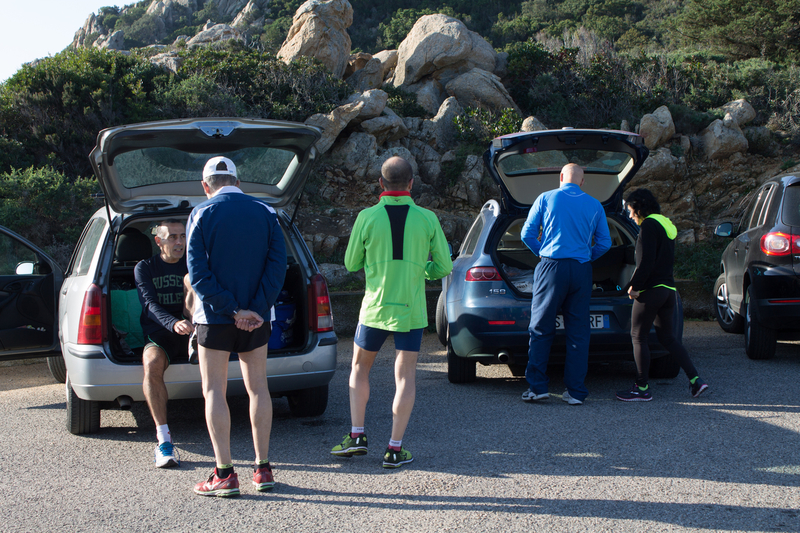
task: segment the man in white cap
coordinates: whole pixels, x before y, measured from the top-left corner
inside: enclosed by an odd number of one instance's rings
[[[238,353],[244,383],[250,398],[250,414],[255,452],[253,483],[258,491],[270,490],[274,485],[272,470],[268,460],[269,442],[272,420],[272,404],[267,382],[267,345],[270,334],[270,311],[282,287],[285,275],[286,255],[284,238],[274,209],[265,203],[241,192],[235,164],[227,157],[213,157],[204,166],[202,184],[208,200],[195,207],[187,222],[187,260],[190,281],[196,295],[193,318],[199,347],[199,361],[206,404],[206,420],[215,455],[216,467],[208,479],[195,485],[194,491],[199,495],[228,497],[239,495],[239,482],[233,467],[230,446],[230,414],[226,398],[229,357],[232,352]]]

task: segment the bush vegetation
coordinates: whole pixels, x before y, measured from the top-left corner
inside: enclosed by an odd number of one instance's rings
[[[504,84],[525,116],[535,115],[549,127],[617,127],[623,119],[634,125],[642,114],[667,104],[681,133],[697,133],[720,115],[719,107],[732,99],[745,98],[758,110],[755,124],[782,131],[789,140],[800,140],[800,0],[399,0],[350,0],[356,15],[349,30],[354,50],[372,52],[397,47],[420,16],[439,12],[454,16],[509,56]],[[119,124],[176,117],[211,116],[247,116],[302,121],[312,114],[330,111],[346,98],[350,89],[318,63],[307,59],[287,65],[275,57],[303,0],[271,0],[261,26],[249,27],[245,44],[231,42],[216,48],[187,49],[183,40],[173,46],[184,62],[176,74],[154,66],[147,58],[154,50],[140,49],[128,54],[92,49],[66,51],[25,66],[0,86],[0,222],[46,246],[71,246],[94,205],[88,194],[96,189],[87,157],[100,129]],[[178,12],[172,28],[157,30],[146,10],[151,1],[145,0],[121,8],[101,7],[96,21],[105,31],[124,30],[127,47],[173,43],[179,35],[195,35],[207,21],[224,22],[213,0],[198,0],[199,12]],[[490,138],[517,130],[522,118],[510,110],[495,114],[468,108],[456,123],[460,138],[459,161],[469,154],[481,154]],[[429,116],[417,104],[414,94],[388,87],[390,108],[402,116]],[[41,206],[68,205],[69,221]],[[458,163],[444,168],[448,175],[458,175]],[[707,274],[696,268],[691,277],[706,279]],[[688,265],[704,263],[693,256],[685,258]]]

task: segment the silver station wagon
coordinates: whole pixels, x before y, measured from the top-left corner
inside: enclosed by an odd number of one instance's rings
[[[151,229],[162,219],[177,219],[185,222],[192,208],[206,199],[200,180],[206,160],[219,154],[236,162],[242,190],[276,208],[287,246],[286,280],[277,302],[267,366],[269,385],[272,396],[287,397],[292,414],[299,416],[321,415],[327,407],[328,385],[336,369],[337,345],[326,282],[296,226],[289,208],[301,192],[316,155],[314,144],[320,134],[316,128],[294,123],[254,119],[210,118],[161,121],[109,128],[101,132],[90,158],[106,204],[90,218],[64,274],[51,259],[18,236],[4,231],[0,236],[21,250],[18,257],[7,259],[9,275],[0,280],[8,288],[19,287],[14,298],[7,298],[22,317],[2,317],[4,327],[14,328],[15,349],[4,352],[19,357],[46,354],[54,375],[66,382],[67,429],[76,435],[99,431],[101,409],[128,409],[132,402],[143,401],[141,356],[144,343],[139,322],[141,311],[133,275],[135,263],[157,253]],[[169,366],[164,376],[170,399],[202,398],[200,366],[180,363]],[[228,395],[246,395],[238,362],[234,353],[229,364]]]

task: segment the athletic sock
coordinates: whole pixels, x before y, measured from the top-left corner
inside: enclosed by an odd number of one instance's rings
[[[690,379],[690,384],[694,385],[695,383],[699,378],[699,376],[695,376],[695,377]]]
[[[351,438],[355,438],[365,433],[365,428],[363,427],[358,427],[352,426],[351,428],[351,432],[350,434]]]
[[[157,435],[158,443],[161,444],[165,442],[172,442],[170,432],[167,424],[157,426]]]
[[[401,451],[402,447],[402,440],[397,441],[393,440],[390,440],[389,443],[388,448],[389,448],[395,451]]]
[[[234,471],[233,464],[226,464],[224,465],[217,465],[215,469],[216,475],[219,479],[224,479],[230,476]]]
[[[268,466],[269,465],[269,461],[267,460],[257,460],[255,463],[255,470],[257,470],[262,467]]]

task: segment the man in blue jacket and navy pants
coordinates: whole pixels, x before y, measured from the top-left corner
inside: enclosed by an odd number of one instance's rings
[[[259,491],[270,490],[274,484],[271,467],[268,461],[269,441],[272,422],[272,405],[267,383],[267,344],[269,339],[271,310],[282,287],[285,276],[286,255],[284,238],[274,209],[262,201],[244,194],[238,187],[236,164],[226,157],[213,157],[204,166],[202,184],[208,200],[195,207],[187,222],[187,259],[190,281],[196,295],[193,319],[196,327],[203,392],[206,404],[206,419],[216,459],[216,468],[207,481],[196,484],[194,491],[202,496],[239,496],[238,476],[233,470],[230,442],[230,414],[226,398],[229,357],[232,352],[238,353],[243,379],[250,398],[250,413],[255,452],[253,483]]]
[[[560,188],[542,193],[534,203],[521,232],[522,240],[541,260],[535,269],[531,311],[529,356],[526,377],[530,387],[522,396],[523,401],[539,401],[549,398],[547,367],[559,309],[563,313],[567,342],[564,381],[566,389],[561,398],[570,405],[581,405],[588,394],[584,382],[588,367],[588,355],[590,336],[589,310],[592,286],[592,261],[604,254],[610,248],[611,242],[605,212],[599,201],[580,190],[585,180],[583,169],[577,164],[566,164],[560,174]]]

